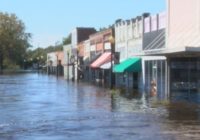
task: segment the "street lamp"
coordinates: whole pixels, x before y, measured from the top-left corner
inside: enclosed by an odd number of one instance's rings
[[[24,68],[23,68],[25,71],[25,66],[26,60],[24,59],[23,63],[24,61],[23,65],[24,63]]]
[[[72,70],[73,68],[72,73],[73,77],[72,81],[74,81],[76,79],[78,82],[79,80],[79,74],[78,69],[79,65],[78,67],[79,59],[79,54],[78,56],[79,52],[79,51],[77,48],[76,52],[73,53],[73,55],[71,55],[70,60],[71,66],[72,64]],[[76,70],[76,76],[75,73],[75,65],[77,65]]]
[[[67,51],[67,80],[69,80],[69,51]]]
[[[74,65],[75,61],[75,56],[73,54],[70,59],[70,63],[72,64],[72,81],[76,80],[75,79],[75,71],[74,67],[75,63]]]
[[[113,61],[114,47],[115,40],[113,36],[112,35],[109,37],[109,41],[111,46],[111,78],[110,88],[113,89],[114,81],[115,79],[113,71],[113,62],[112,61]]]
[[[58,57],[58,53],[56,53],[56,75],[58,78],[59,73],[59,69],[58,66],[59,68]]]
[[[39,73],[39,59],[41,58],[37,57],[37,67]]]
[[[43,58],[44,58],[42,54],[40,57],[40,61],[39,62],[40,64],[39,65],[41,69],[42,73],[43,71]]]

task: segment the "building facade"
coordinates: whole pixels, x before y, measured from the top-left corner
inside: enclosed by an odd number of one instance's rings
[[[168,77],[169,80],[168,85],[168,91],[170,94],[170,96],[175,96],[179,98],[184,98],[183,97],[200,102],[200,98],[197,93],[200,93],[200,0],[167,0],[168,4],[167,11],[168,20],[167,21],[167,47],[165,51],[167,57],[169,74]]]
[[[141,16],[139,16],[130,20],[117,20],[115,24],[115,51],[119,53],[120,63],[124,62],[129,59],[127,62],[131,61],[131,60],[135,61],[132,59],[130,60],[130,58],[137,58],[137,57],[142,58],[137,54],[140,54],[142,52],[143,26],[143,21],[144,17],[148,16],[150,14],[146,13]],[[119,87],[127,87],[133,89],[142,89],[142,72],[137,71],[133,71],[127,72],[128,71],[124,71],[122,72],[117,72],[116,77],[116,85]]]
[[[54,74],[60,76],[62,76],[64,73],[64,67],[63,69],[64,61],[64,56],[63,51],[59,51],[55,52],[52,52],[47,54],[47,73],[50,74]]]
[[[160,98],[164,98],[168,96],[166,94],[167,86],[167,69],[166,56],[160,53],[159,52],[156,56],[155,53],[158,52],[162,51],[167,48],[166,47],[166,23],[167,19],[166,16],[166,12],[164,12],[144,18],[144,23],[143,21],[144,26],[143,35],[143,59],[142,63],[143,73],[143,80],[144,90],[146,94],[150,94],[150,93],[152,86],[152,81],[156,81],[157,90],[157,94]]]
[[[79,80],[79,75],[78,64],[79,60],[77,59],[79,59],[78,55],[79,53],[77,47],[78,49],[78,44],[83,41],[88,40],[90,35],[97,32],[96,31],[94,28],[80,27],[78,27],[73,30],[72,29],[71,36],[72,34],[71,38],[71,42],[72,50],[71,54],[72,54],[70,57],[71,63],[73,68],[72,69],[73,80]]]
[[[199,102],[200,100],[198,94],[200,91],[199,87],[200,83],[200,45],[200,11],[200,4],[200,0],[167,0],[167,11],[151,17],[145,19],[144,26],[143,49],[144,60],[143,63],[143,78],[146,92],[150,91],[151,85],[151,81],[155,79],[156,81],[158,95],[162,98],[169,97],[173,97],[173,99],[189,99],[194,100]]]
[[[90,39],[90,63],[91,61],[90,70],[89,68],[90,74],[90,81],[98,84],[101,85],[109,87],[114,82],[111,82],[111,54],[112,56],[111,52],[112,50],[114,54],[114,45],[111,41],[110,39],[114,37],[114,30],[113,28],[110,28],[103,30],[91,35],[90,36],[89,41]],[[99,61],[99,65],[97,66],[93,65],[92,63],[95,63],[95,61]],[[104,65],[102,64],[108,64],[106,65],[102,66]],[[105,66],[107,67],[104,67]]]
[[[71,72],[69,69],[66,73],[72,73],[71,75],[75,80],[82,77],[87,81],[102,83],[108,85],[112,83],[112,71],[116,72],[116,78],[115,82],[117,86],[122,87],[141,89],[147,94],[150,94],[152,87],[152,82],[155,82],[156,88],[157,96],[161,98],[172,96],[182,95],[190,97],[200,92],[200,12],[200,0],[167,0],[167,10],[168,11],[153,15],[147,13],[129,20],[117,20],[114,25],[114,29],[107,29],[102,31],[96,32],[94,28],[77,28],[72,31],[72,44],[64,49],[65,53],[65,58],[67,65],[72,65]],[[115,59],[113,56],[114,52],[118,55],[119,62],[116,66],[112,67]],[[49,55],[49,61],[50,59],[55,59],[55,56]],[[113,36],[115,41],[110,41]],[[53,61],[51,65],[55,65]]]

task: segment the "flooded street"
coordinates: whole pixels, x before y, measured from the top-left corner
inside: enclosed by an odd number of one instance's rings
[[[198,104],[180,102],[158,101],[154,99],[146,99],[143,97],[137,96],[113,95],[107,90],[83,83],[75,84],[67,81],[61,78],[38,74],[21,74],[17,75],[6,75],[0,76],[0,140],[85,140],[92,140],[96,139],[101,140],[170,140],[177,140],[200,139],[200,108]]]

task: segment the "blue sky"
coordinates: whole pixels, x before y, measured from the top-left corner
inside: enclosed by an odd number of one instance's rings
[[[165,11],[166,7],[166,3],[165,0],[95,0],[48,0],[0,0],[0,11],[2,12],[15,13],[25,24],[28,32],[32,33],[33,37],[31,42],[34,47],[46,47],[49,45],[53,45],[57,42],[62,40],[62,38],[67,36],[73,28],[78,27],[95,27],[97,30],[101,27],[106,27],[109,25],[113,24],[116,19],[129,19],[134,17],[140,15],[145,12],[149,12],[153,14],[160,12]]]

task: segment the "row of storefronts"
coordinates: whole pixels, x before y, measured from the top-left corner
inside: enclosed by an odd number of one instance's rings
[[[163,98],[175,96],[180,97],[191,97],[198,94],[200,90],[200,22],[195,19],[200,16],[200,13],[194,11],[200,10],[200,5],[197,0],[187,1],[189,0],[167,0],[167,11],[154,15],[146,13],[129,20],[118,20],[109,28],[98,32],[92,28],[76,28],[72,33],[72,43],[68,45],[64,46],[64,77],[69,80],[85,81],[88,82],[105,87],[114,87],[130,89],[134,89],[142,93],[149,95],[152,90],[152,85],[156,86],[156,94],[159,98]],[[189,11],[194,8],[196,10]]]

